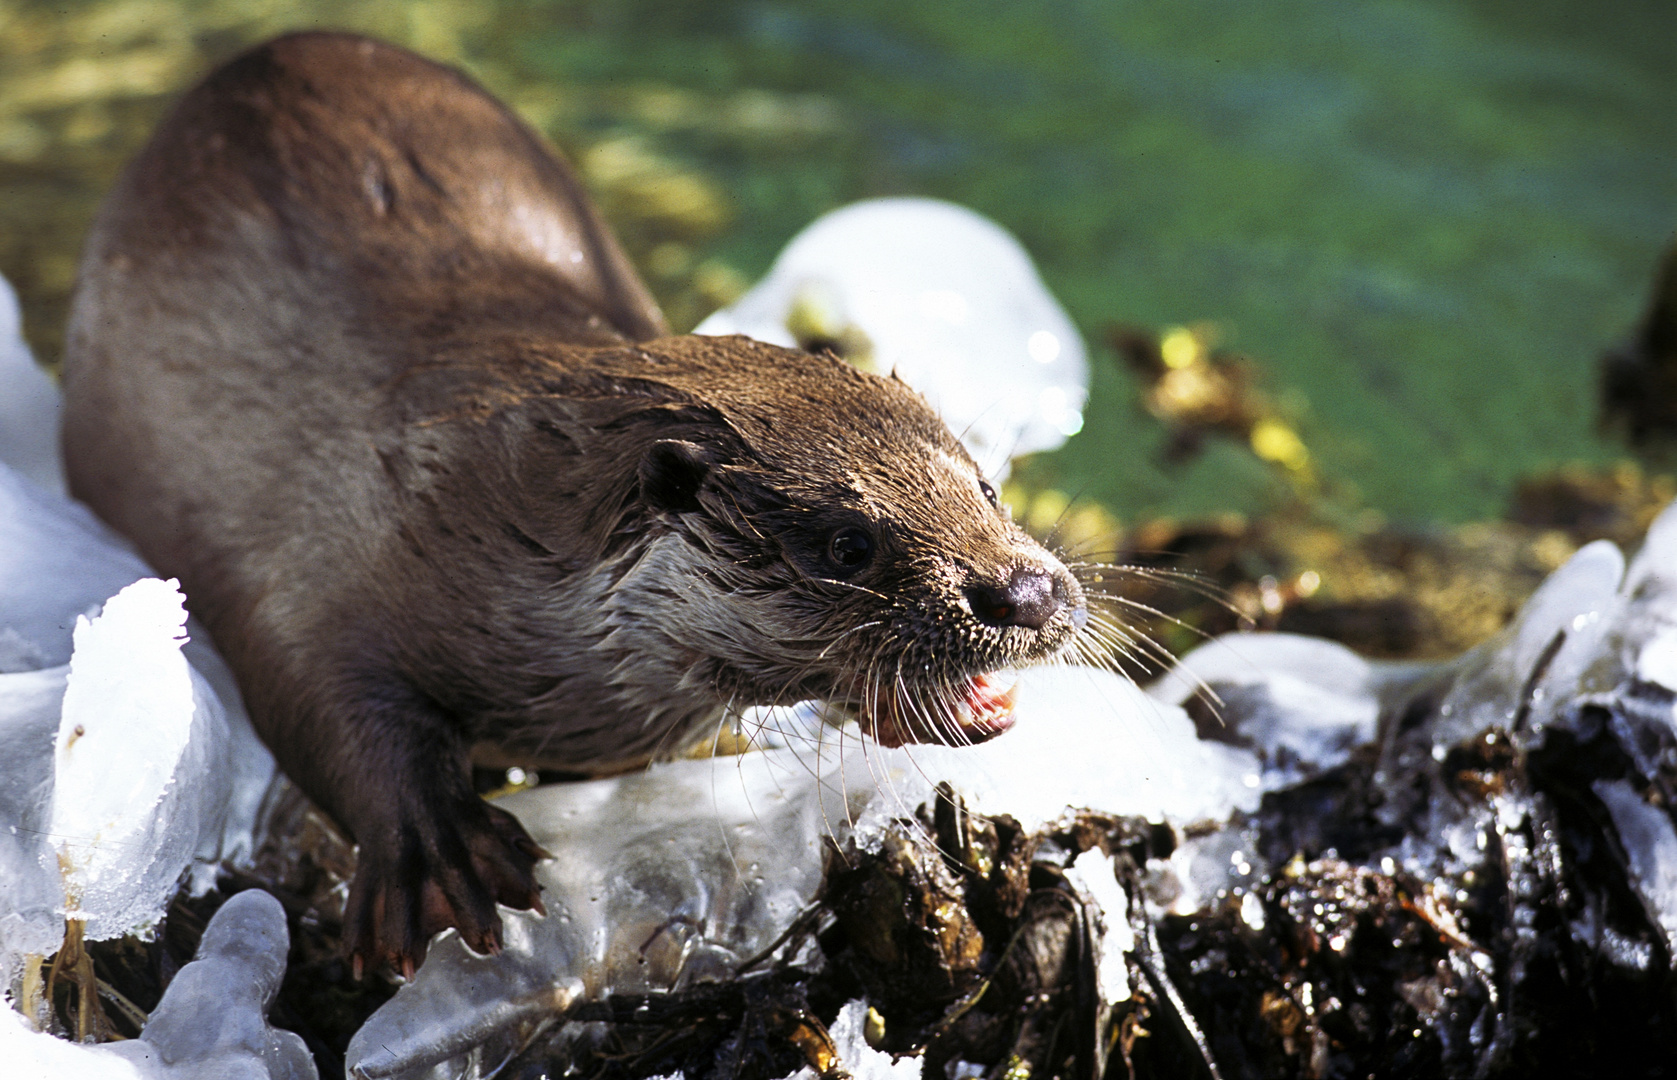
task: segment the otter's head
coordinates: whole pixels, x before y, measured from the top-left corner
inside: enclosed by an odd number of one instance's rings
[[[643,450],[638,475],[640,497],[659,525],[638,565],[657,568],[659,621],[674,648],[689,650],[688,679],[703,678],[735,706],[823,699],[859,712],[864,729],[884,743],[982,741],[1011,723],[1011,694],[995,672],[1067,656],[1088,618],[1083,590],[1062,562],[1017,526],[959,442],[918,395],[898,380],[863,373],[833,358],[779,349],[742,339],[677,338],[644,345],[644,359],[670,368],[654,377],[701,409],[682,409],[683,422]],[[636,590],[632,570],[618,591]]]

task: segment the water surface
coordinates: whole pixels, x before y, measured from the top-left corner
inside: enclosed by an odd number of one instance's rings
[[[1029,475],[1101,503],[1122,517],[1266,509],[1283,491],[1272,472],[1241,446],[1222,444],[1180,469],[1158,464],[1159,430],[1101,338],[1108,324],[1217,323],[1224,343],[1259,358],[1339,501],[1401,518],[1457,520],[1499,512],[1516,477],[1566,461],[1606,461],[1621,452],[1594,432],[1594,359],[1635,322],[1659,251],[1677,228],[1677,7],[1662,0],[1603,0],[1589,5],[1503,0],[1171,0],[978,0],[921,5],[871,0],[644,2],[241,3],[141,0],[49,4],[28,0],[0,8],[0,269],[24,291],[28,334],[48,359],[56,355],[75,250],[98,195],[177,90],[240,46],[288,26],[327,25],[366,29],[467,67],[573,154],[677,323],[689,326],[765,267],[793,232],[825,210],[868,195],[915,193],[951,198],[991,215],[1018,234],[1094,347],[1096,378],[1086,430]]]

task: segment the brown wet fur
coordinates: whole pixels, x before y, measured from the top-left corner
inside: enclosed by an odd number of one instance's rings
[[[675,337],[565,164],[509,113],[463,76],[392,47],[341,34],[286,36],[232,60],[187,95],[115,187],[94,226],[81,267],[65,364],[65,444],[72,490],[174,577],[236,673],[253,721],[287,773],[354,835],[360,850],[345,941],[355,960],[411,968],[432,933],[452,925],[479,952],[500,947],[499,905],[540,909],[532,867],[544,855],[516,820],[472,792],[471,757],[607,772],[643,763],[737,707],[821,697],[860,706],[890,698],[914,739],[961,740],[944,704],[975,673],[1064,655],[1083,620],[1083,594],[1061,564],[1007,520],[957,441],[911,389],[836,361],[735,338]],[[832,538],[859,529],[872,545],[862,566],[839,566]],[[992,600],[1025,577],[1037,590],[1027,618]]]

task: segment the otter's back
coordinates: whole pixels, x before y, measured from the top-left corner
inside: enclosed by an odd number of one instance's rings
[[[65,446],[71,490],[137,543],[150,562],[194,587],[210,575],[237,577],[199,595],[260,589],[268,553],[311,536],[349,535],[378,521],[377,437],[405,415],[391,404],[404,376],[425,365],[462,325],[484,334],[603,344],[656,337],[666,330],[656,306],[569,171],[510,113],[459,74],[396,49],[349,35],[309,33],[279,39],[233,60],[185,97],[108,197],[87,244],[73,307],[65,368]],[[241,552],[220,549],[236,536]]]

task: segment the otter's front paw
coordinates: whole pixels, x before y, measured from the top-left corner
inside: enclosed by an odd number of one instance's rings
[[[533,873],[535,863],[548,856],[530,837],[516,818],[472,795],[446,804],[410,807],[389,827],[365,830],[346,910],[344,944],[358,979],[367,965],[389,964],[411,977],[431,936],[447,927],[457,928],[463,941],[477,953],[499,953],[503,928],[495,904],[545,913]]]

